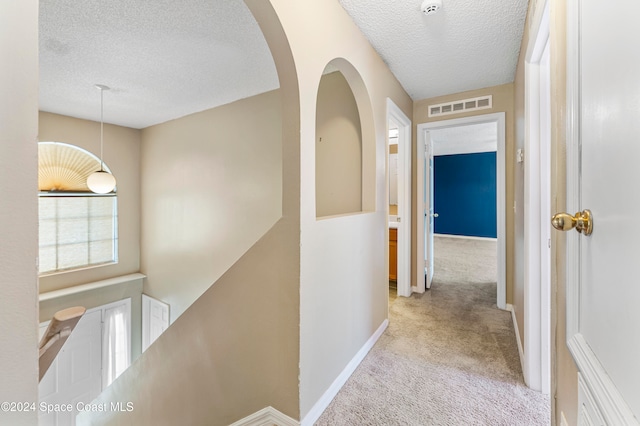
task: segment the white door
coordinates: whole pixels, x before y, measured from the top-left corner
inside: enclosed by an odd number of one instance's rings
[[[568,234],[569,276],[567,300],[569,346],[580,370],[581,385],[579,415],[581,424],[635,425],[640,418],[640,286],[638,282],[638,260],[640,256],[640,229],[635,222],[635,213],[640,211],[640,196],[636,188],[640,178],[640,169],[637,164],[640,154],[640,41],[637,28],[637,18],[640,14],[640,1],[611,0],[604,7],[598,2],[580,0],[568,3],[568,116],[576,115],[569,127],[568,142],[568,199],[570,212],[587,209],[593,213],[593,233],[589,237],[572,231]]]
[[[142,296],[142,351],[144,352],[169,326],[169,305],[165,303],[144,294]]]
[[[412,293],[411,278],[411,221],[412,217],[411,208],[411,121],[389,98],[387,101],[388,129],[397,128],[398,153],[396,157],[396,179],[395,183],[397,192],[397,214],[396,218],[397,236],[397,292],[399,296],[409,297]]]
[[[59,410],[48,412],[40,412],[39,425],[55,425],[64,426],[75,425],[77,403],[89,403],[99,395],[102,389],[102,355],[101,351],[102,325],[101,310],[86,313],[80,320],[42,380],[39,385],[39,397],[40,403],[70,405],[74,408],[71,412]]]
[[[425,285],[427,289],[431,288],[434,271],[434,220],[437,215],[434,211],[434,196],[433,143],[428,131],[425,144],[424,191],[425,189],[424,200],[426,201],[424,209],[425,213],[424,218],[425,223],[424,227],[425,231]]]

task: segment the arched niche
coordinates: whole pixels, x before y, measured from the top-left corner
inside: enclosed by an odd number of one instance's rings
[[[375,135],[372,111],[368,93],[360,75],[350,63],[342,58],[336,58],[326,65],[318,87],[316,110],[315,169],[316,173],[315,185],[316,195],[316,218],[373,211],[375,207]]]

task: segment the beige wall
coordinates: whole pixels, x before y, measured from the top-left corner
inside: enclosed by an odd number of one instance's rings
[[[147,128],[142,131],[142,272],[147,275],[144,293],[170,304],[171,322],[179,316],[263,235],[268,231],[282,215],[282,168],[281,103],[279,91],[273,91]],[[246,284],[258,287],[259,282]]]
[[[317,217],[357,212],[362,211],[362,141],[360,120],[356,102],[347,81],[339,71],[322,76],[319,87],[317,101],[316,120],[316,213]]]
[[[388,314],[387,236],[388,228],[386,183],[387,129],[386,103],[388,97],[410,117],[412,110],[412,101],[337,1],[303,2],[292,0],[271,0],[291,44],[300,90],[301,129],[299,142],[301,148],[300,197],[301,231],[300,312],[300,415],[304,419],[333,382],[377,329],[382,325]],[[341,71],[349,83],[357,103],[362,127],[363,171],[363,212],[316,220],[315,189],[316,94],[323,70],[330,61]]]
[[[176,320],[95,402],[109,404],[115,401],[130,401],[135,409],[130,412],[81,413],[84,423],[94,425],[199,425],[226,426],[269,405],[292,417],[298,417],[298,322],[297,277],[299,269],[290,263],[297,258],[296,229],[282,219]]]
[[[139,271],[140,265],[140,131],[119,126],[104,124],[104,160],[117,180],[118,216],[118,262],[114,264],[104,265],[71,271],[45,275],[40,278],[40,292],[42,293],[132,273]],[[40,111],[39,118],[38,140],[69,143],[85,149],[98,156],[100,155],[100,143],[99,122],[84,120]]]
[[[34,0],[10,0],[0,2],[0,61],[3,65],[0,72],[0,182],[0,290],[0,367],[0,402],[37,402],[38,369],[37,352],[38,339],[37,330],[37,294],[38,290],[36,261],[37,257],[37,150],[36,146],[38,93],[38,2]],[[10,412],[0,411],[0,424],[23,425],[37,424],[37,412]]]
[[[505,172],[506,190],[505,216],[506,220],[506,299],[507,303],[512,303],[514,298],[514,278],[516,269],[514,254],[514,176],[515,172],[514,123],[514,85],[511,83],[503,85],[421,100],[414,102],[413,124],[412,183],[412,205],[415,206],[417,202],[417,165],[416,161],[417,153],[417,125],[424,123],[501,112],[505,112],[505,133],[506,139],[505,154],[506,168]],[[428,117],[428,105],[444,103],[464,99],[482,96],[493,95],[492,108],[488,109],[463,113],[442,117]],[[416,285],[417,281],[416,272],[416,241],[415,238],[412,242],[412,285]],[[415,217],[412,217],[412,234],[415,235],[417,226]]]

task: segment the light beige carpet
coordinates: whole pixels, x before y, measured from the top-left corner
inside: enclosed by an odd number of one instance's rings
[[[432,288],[423,295],[414,295],[409,298],[399,297],[390,304],[389,327],[320,418],[317,425],[522,425],[548,425],[550,415],[549,398],[527,388],[523,381],[517,347],[510,314],[496,308],[496,242],[490,242],[445,238],[435,238],[435,273]]]

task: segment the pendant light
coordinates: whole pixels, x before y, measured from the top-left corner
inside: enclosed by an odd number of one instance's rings
[[[100,90],[101,105],[100,116],[100,170],[93,173],[87,178],[87,185],[92,192],[100,194],[105,194],[113,191],[116,185],[116,180],[114,176],[108,172],[104,170],[103,151],[103,94],[105,90],[110,90],[109,87],[102,85],[96,85],[96,88]]]

